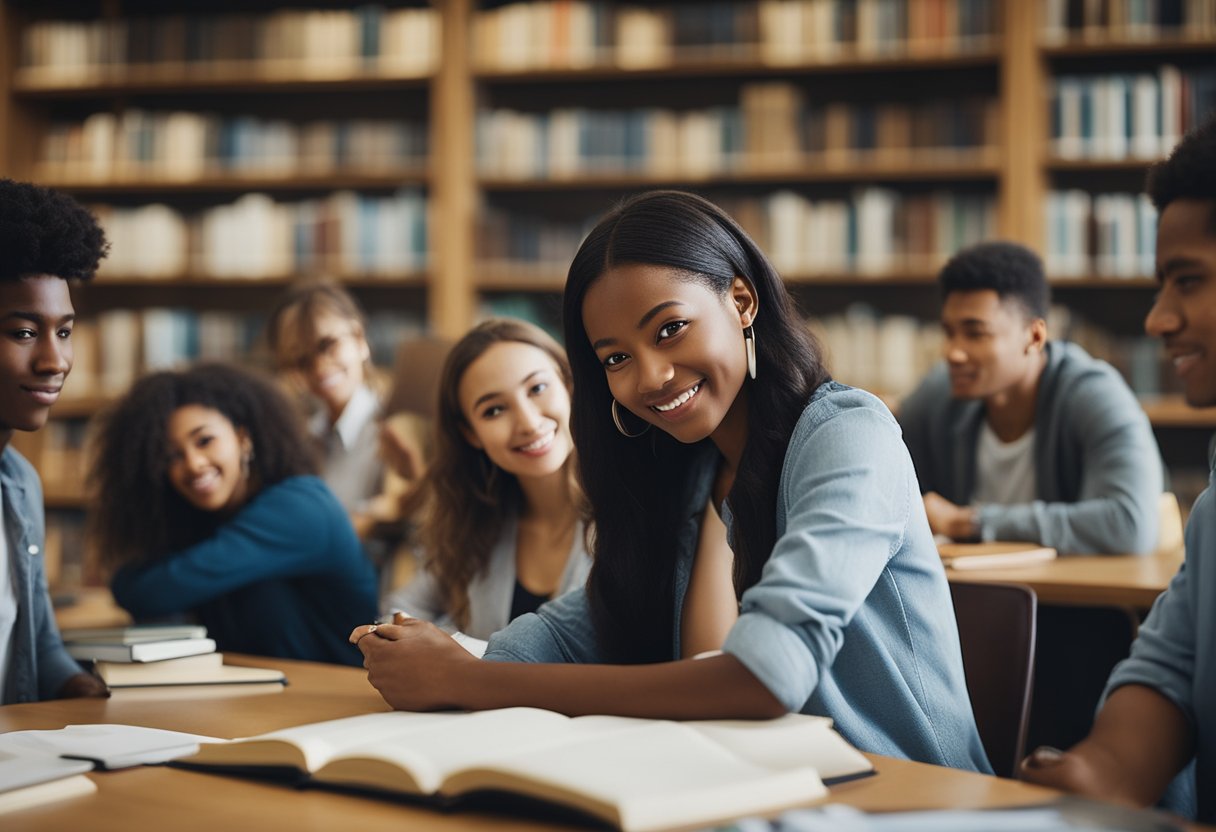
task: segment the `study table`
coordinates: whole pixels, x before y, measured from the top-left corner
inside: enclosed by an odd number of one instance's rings
[[[1111,555],[1061,556],[1051,560],[1013,568],[946,569],[949,581],[1016,583],[1026,585],[1034,590],[1040,603],[1053,605],[1130,607],[1148,609],[1177,572],[1182,562],[1181,551],[1147,556]]]
[[[401,802],[315,790],[296,790],[276,783],[155,766],[89,774],[99,788],[93,795],[5,814],[0,820],[3,829],[28,831],[82,829],[92,832],[143,830],[202,830],[284,829],[300,832],[346,829],[370,832],[378,830],[476,830],[587,829],[537,819],[463,810],[445,812]],[[127,698],[62,700],[0,707],[0,732],[25,729],[52,729],[80,723],[124,723],[228,738],[253,735],[290,726],[388,709],[360,669],[255,657],[228,656],[230,663],[280,667],[290,681],[284,692],[210,698]],[[832,787],[829,800],[873,811],[939,808],[971,808],[1024,805],[1053,799],[1056,792],[1024,783],[868,754],[879,775]]]

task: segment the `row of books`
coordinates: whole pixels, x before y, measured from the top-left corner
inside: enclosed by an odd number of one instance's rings
[[[427,75],[439,64],[439,15],[432,8],[389,8],[367,5],[349,9],[311,10],[278,10],[265,14],[173,15],[90,21],[43,20],[33,23],[23,31],[21,58],[22,77],[27,80],[94,81],[100,78],[121,78],[128,68],[144,66],[187,66],[200,73],[234,63],[255,63],[269,70],[279,70],[303,77],[323,77],[363,71],[399,76]]]
[[[1089,42],[1152,41],[1167,38],[1203,39],[1216,35],[1216,0],[1041,0],[1042,42],[1049,44],[1073,41]]]
[[[508,4],[481,11],[474,20],[473,53],[482,71],[515,71],[615,66],[624,69],[658,68],[691,61],[722,60],[753,61],[781,65],[830,61],[853,57],[913,56],[963,52],[989,47],[999,27],[993,0],[754,0],[642,5],[580,0],[537,0]]]
[[[1076,189],[1052,192],[1047,195],[1044,218],[1045,264],[1048,273],[1057,278],[1093,277],[1150,278],[1155,273],[1155,256],[1157,213],[1148,196],[1142,193],[1092,193]]]
[[[988,99],[864,105],[835,102],[822,105],[804,105],[792,86],[760,84],[744,87],[741,105],[684,111],[654,108],[613,111],[566,108],[540,114],[501,109],[480,112],[477,121],[477,164],[481,175],[513,179],[563,179],[585,174],[644,173],[661,176],[710,176],[725,172],[745,173],[856,165],[868,162],[907,163],[965,159],[979,162],[994,156],[997,105]]]
[[[427,265],[427,209],[425,196],[419,189],[403,189],[386,198],[340,190],[322,199],[280,203],[261,193],[247,194],[230,203],[187,214],[158,202],[138,207],[100,206],[94,209],[112,244],[110,257],[102,263],[101,276],[168,278],[190,275],[240,279],[279,278],[302,274],[327,273],[397,277],[418,273]]]
[[[867,303],[853,303],[840,313],[816,317],[807,324],[825,345],[833,376],[848,384],[898,398],[912,392],[928,372],[942,357],[942,335],[938,323],[900,314],[883,314]],[[1108,362],[1119,370],[1137,396],[1151,397],[1178,392],[1178,382],[1159,340],[1145,336],[1119,336],[1073,313],[1065,306],[1053,303],[1048,318],[1049,337],[1077,342],[1092,355]]]
[[[1167,154],[1184,134],[1216,111],[1216,69],[1180,70],[1177,66],[1165,65],[1157,73],[1086,75],[1066,75],[1056,78],[1053,85],[1051,112],[1051,137],[1053,153],[1061,159],[1116,159],[1133,158],[1154,159]]]
[[[133,109],[122,113],[96,112],[79,121],[53,123],[41,139],[38,158],[42,179],[119,181],[126,179],[200,180],[218,174],[250,174],[258,177],[331,174],[337,172],[384,173],[418,171],[425,166],[427,155],[427,128],[423,123],[384,119],[319,120],[300,123],[249,116],[229,116],[181,111],[155,112]]]
[[[746,197],[719,201],[737,218],[786,277],[808,277],[854,273],[867,277],[903,273],[931,273],[959,249],[994,237],[996,209],[993,195],[946,192],[903,194],[887,189],[870,187],[855,190],[848,199],[811,200],[794,191],[782,190],[761,198]]]

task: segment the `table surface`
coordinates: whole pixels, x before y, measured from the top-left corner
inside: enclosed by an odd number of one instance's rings
[[[1041,603],[1062,605],[1125,606],[1147,609],[1168,585],[1182,563],[1181,552],[1147,556],[1112,555],[1094,556],[1062,556],[1052,560],[1014,568],[946,569],[947,577],[952,581],[1021,583],[1034,589]]]
[[[561,823],[468,810],[442,811],[401,802],[313,790],[299,791],[277,784],[157,766],[89,774],[99,788],[95,794],[4,815],[4,829],[39,830],[88,829],[92,832],[142,830],[289,829],[300,832],[341,829],[378,830],[581,829]],[[290,681],[284,692],[237,696],[151,699],[116,696],[108,700],[65,700],[0,707],[0,732],[24,729],[51,729],[79,723],[115,723],[139,725],[229,738],[256,734],[305,723],[388,710],[359,669],[273,659],[229,656],[230,663],[279,667]],[[1055,792],[1015,781],[867,754],[875,764],[879,775],[832,787],[829,800],[873,811],[939,808],[972,808],[1022,805],[1053,799]]]

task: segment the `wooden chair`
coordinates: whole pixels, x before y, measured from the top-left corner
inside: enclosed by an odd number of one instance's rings
[[[1028,587],[1016,584],[952,582],[950,586],[959,630],[965,675],[978,730],[993,769],[998,776],[1013,777],[1024,754],[1029,715],[1036,644],[1036,594]]]

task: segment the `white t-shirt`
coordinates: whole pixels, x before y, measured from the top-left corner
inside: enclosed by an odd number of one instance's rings
[[[18,597],[11,567],[4,522],[3,495],[0,491],[0,694],[5,689],[9,668],[14,627],[16,622],[18,606]]]
[[[1007,443],[1000,441],[986,420],[982,425],[977,446],[976,469],[976,486],[972,500],[973,505],[995,504],[1000,505],[1013,505],[1033,502],[1035,498],[1034,429],[1029,430],[1016,440]]]

